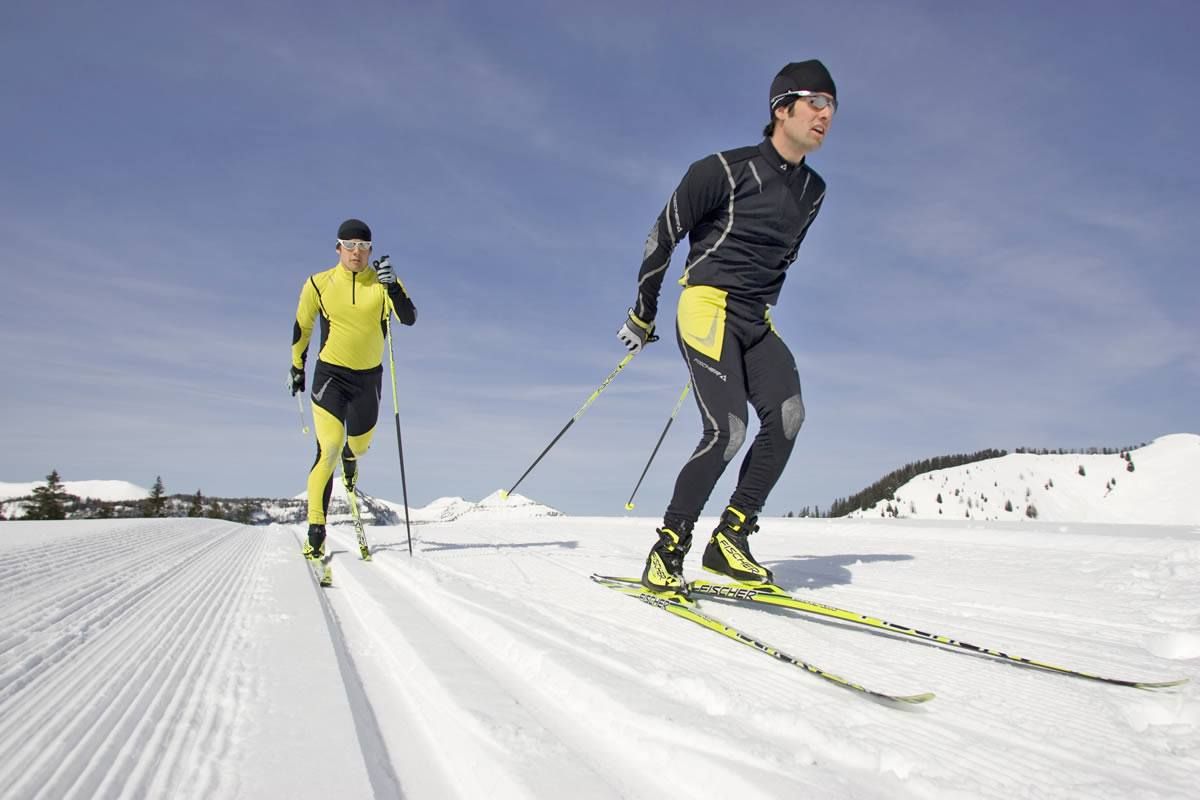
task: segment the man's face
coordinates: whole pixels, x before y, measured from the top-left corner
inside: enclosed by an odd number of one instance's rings
[[[340,240],[337,247],[340,257],[340,263],[349,270],[356,273],[361,272],[368,264],[371,251],[370,243],[355,239],[356,240]]]
[[[813,102],[822,102],[808,97],[800,97],[786,111],[776,112],[776,127],[781,130],[786,139],[797,148],[806,153],[814,151],[820,147],[829,131],[834,113],[835,105],[831,102],[821,109],[814,108]],[[811,97],[823,97],[832,102],[832,96],[827,94],[818,94]]]

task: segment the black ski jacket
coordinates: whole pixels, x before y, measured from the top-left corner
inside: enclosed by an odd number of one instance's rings
[[[759,144],[717,153],[693,163],[652,227],[646,242],[634,312],[643,322],[655,320],[662,282],[676,244],[689,234],[690,249],[680,285],[705,285],[719,288],[742,300],[768,305],[776,303],[789,265],[795,260],[799,247],[818,212],[825,195],[825,182],[805,161],[794,167],[782,158],[767,138]]]

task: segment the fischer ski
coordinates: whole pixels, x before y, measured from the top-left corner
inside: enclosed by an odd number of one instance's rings
[[[371,561],[372,558],[359,513],[356,496],[356,490],[347,485],[346,492],[350,509],[358,547],[361,560]]]
[[[1163,681],[1145,681],[1111,678],[1035,660],[972,644],[945,636],[920,630],[874,617],[794,597],[777,586],[768,584],[718,583],[705,580],[693,580],[686,585],[690,593],[738,603],[751,603],[786,608],[807,614],[834,619],[938,644],[957,651],[989,656],[1006,662],[1034,668],[1044,671],[1110,684],[1145,689],[1152,689],[1173,687],[1188,682],[1187,678]]]
[[[321,587],[328,587],[332,585],[332,572],[330,562],[331,554],[328,554],[322,558],[304,557],[312,570],[315,578]]]
[[[910,705],[923,703],[934,698],[934,693],[924,693],[909,695],[896,695],[873,690],[789,655],[715,618],[700,612],[691,598],[679,593],[656,593],[642,586],[637,579],[592,574],[591,579],[595,582],[680,617],[812,674],[835,685],[887,703]]]

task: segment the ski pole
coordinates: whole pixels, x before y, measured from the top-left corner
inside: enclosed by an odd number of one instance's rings
[[[302,397],[301,393],[297,393],[296,398],[298,403],[299,417],[302,428],[302,434],[306,435],[310,432],[304,417],[304,411]]]
[[[402,440],[398,406],[397,388],[391,325],[391,317],[395,310],[389,295],[387,302],[387,321],[386,325],[392,393],[397,441],[401,474],[407,540],[409,555],[413,555],[405,472],[402,444]],[[376,263],[376,267],[389,264],[389,257],[385,255],[380,261]]]
[[[634,510],[633,500],[642,482],[666,435],[691,388],[690,380],[685,386],[654,448],[646,465],[633,490],[629,499],[625,505],[625,510]]]
[[[600,385],[588,398],[582,406],[540,454],[510,489],[501,492],[501,500],[506,499],[566,432],[583,414],[594,401],[620,372],[634,357],[634,353],[630,353],[625,356],[611,373],[605,379]]]

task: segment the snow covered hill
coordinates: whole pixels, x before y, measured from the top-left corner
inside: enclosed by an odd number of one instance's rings
[[[64,492],[78,497],[112,501],[129,501],[146,499],[150,490],[125,481],[115,480],[84,480],[80,481],[63,481]],[[8,482],[0,482],[0,501],[29,496],[35,488],[46,485],[44,481],[18,483]]]
[[[910,711],[877,704],[735,642],[588,581],[588,573],[637,574],[657,520],[518,516],[507,518],[471,513],[414,527],[415,556],[408,556],[404,526],[368,528],[376,559],[359,562],[348,525],[332,526],[334,586],[321,591],[298,552],[303,526],[244,526],[207,518],[0,523],[0,782],[5,797],[575,798],[752,797],[955,798],[1180,798],[1193,796],[1200,767],[1200,528],[1188,526],[893,520],[767,520],[754,549],[796,595],[1016,654],[1097,673],[1137,679],[1191,678],[1182,688],[1150,691],[1093,683],[783,611],[701,601],[701,608],[798,657],[882,691],[935,691],[936,699]],[[698,573],[698,549],[686,564]]]
[[[891,516],[920,519],[1022,520],[1032,518],[1048,521],[1133,523],[1142,524],[1200,524],[1200,502],[1196,502],[1200,481],[1200,435],[1176,434],[1157,438],[1153,443],[1121,455],[1046,455],[1016,454],[922,474],[897,489],[894,499],[848,516],[860,518]]]

